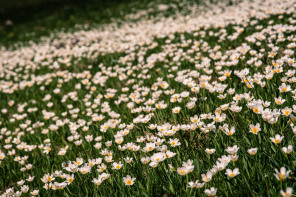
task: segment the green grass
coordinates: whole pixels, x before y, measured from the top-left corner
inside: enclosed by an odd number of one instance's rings
[[[292,92],[280,93],[278,88],[282,83],[287,71],[296,69],[284,63],[283,72],[274,74],[271,80],[261,79],[266,82],[265,88],[253,82],[251,89],[234,72],[248,68],[250,77],[254,78],[256,73],[264,75],[265,68],[273,63],[273,59],[267,56],[270,50],[267,39],[260,41],[261,46],[247,42],[246,38],[262,30],[256,30],[255,26],[248,23],[244,31],[233,41],[226,38],[222,43],[216,36],[210,36],[210,32],[218,33],[221,28],[211,28],[174,33],[174,38],[152,38],[158,46],[151,48],[152,44],[138,45],[134,49],[99,55],[93,58],[71,56],[70,68],[63,64],[57,69],[51,69],[47,66],[40,66],[37,70],[25,69],[16,72],[20,78],[5,75],[1,76],[2,82],[24,83],[22,80],[31,80],[33,75],[40,76],[52,73],[51,81],[43,81],[10,94],[0,91],[0,110],[7,109],[7,113],[0,112],[0,148],[6,155],[0,165],[0,193],[11,187],[18,191],[17,181],[24,180],[30,175],[35,177],[34,181],[24,183],[30,186],[30,192],[38,188],[40,196],[205,196],[204,190],[213,187],[217,188],[217,196],[280,196],[280,190],[286,191],[287,187],[296,188],[295,180],[296,160],[295,151],[287,155],[280,149],[289,145],[295,146],[295,135],[292,131],[289,121],[294,121],[292,115],[288,117],[281,115],[275,124],[270,124],[248,107],[246,99],[237,102],[243,109],[237,113],[229,109],[221,112],[228,118],[221,122],[215,122],[215,119],[201,119],[205,126],[214,121],[215,127],[208,132],[203,132],[204,127],[178,131],[172,136],[160,136],[169,150],[177,154],[173,157],[165,159],[155,169],[139,160],[144,157],[150,157],[159,150],[147,153],[129,150],[119,151],[114,136],[120,131],[119,124],[103,133],[100,127],[109,120],[116,119],[128,125],[132,123],[137,116],[150,114],[143,112],[132,112],[128,107],[128,102],[134,102],[134,108],[145,107],[144,103],[150,99],[155,98],[155,103],[162,101],[168,105],[166,109],[155,109],[149,123],[136,123],[125,137],[122,145],[131,142],[143,148],[145,143],[137,143],[136,139],[147,134],[157,136],[157,130],[148,129],[150,124],[162,125],[168,123],[174,126],[192,124],[190,118],[210,113],[215,116],[215,110],[224,104],[232,104],[234,95],[248,93],[256,100],[271,101],[270,109],[281,109],[295,105]],[[88,17],[92,18],[89,26],[111,22],[106,10],[99,14],[95,6],[86,3],[82,10],[78,3],[68,9],[64,8],[43,18],[41,23],[45,28],[44,32],[36,30],[36,37],[47,35],[49,29],[61,30],[71,28],[77,23],[84,23]],[[243,43],[248,43],[251,49],[258,51],[263,48],[262,66],[256,67],[247,63],[253,56],[246,52],[245,59],[239,58],[236,66],[223,66],[222,70],[231,70],[232,74],[224,81],[218,80],[221,75],[217,69],[218,59],[213,59],[211,55],[215,46],[220,46],[220,53],[228,57],[224,60],[229,62],[229,50],[239,48]],[[225,169],[239,168],[240,174],[234,178],[229,178],[223,170],[214,175],[212,180],[200,189],[187,187],[190,181],[201,180],[201,175],[211,170],[219,158],[229,154],[224,150],[235,145],[239,147],[237,161],[230,161]],[[99,176],[96,165],[86,174],[66,172],[61,163],[75,160],[82,157],[85,164],[88,159],[102,158],[107,167],[105,172],[111,176],[98,187],[90,181]],[[41,178],[48,173],[52,174],[57,170],[61,170],[65,173],[75,175],[75,181],[61,190],[44,190]],[[56,130],[50,130],[51,126],[58,123],[54,118],[46,119],[42,111],[54,112],[55,117],[60,120],[78,123],[83,120],[90,124],[88,131],[83,131],[82,126],[76,130],[82,141],[81,145],[77,146],[67,138],[74,135],[67,122]],[[170,102],[171,95],[167,95],[163,90],[157,99],[155,95],[161,86],[156,91],[151,88],[161,79],[169,84],[168,90],[174,90],[178,95],[186,90],[190,94],[180,102]],[[269,21],[274,21],[273,25],[290,24],[289,18],[296,19],[294,15],[285,12],[282,19],[277,15],[272,15],[267,18],[258,20],[258,24],[265,28],[270,27]],[[181,70],[185,74],[193,70],[199,73],[199,77],[187,76],[200,86],[200,93],[192,92],[191,88],[176,80]],[[218,92],[210,92],[199,80],[202,75],[211,76],[209,83],[213,86],[219,84],[228,85],[223,94],[227,93],[225,100],[217,98]],[[141,10],[145,5],[139,2],[115,4],[107,3],[112,9],[112,17],[120,18],[118,10],[128,13],[135,6]],[[176,169],[189,159],[193,161],[194,171],[182,177],[175,171],[170,170],[170,164]],[[101,150],[106,149],[113,152],[113,160],[125,164],[119,171],[111,169],[113,164],[105,162]],[[21,22],[12,27],[11,32],[27,31],[36,26],[34,18],[28,22]],[[37,147],[31,151],[19,150],[13,140],[22,131],[21,141]],[[274,175],[274,170],[284,167],[292,171],[286,180],[278,181]],[[6,46],[10,46],[19,41],[26,42],[33,37],[24,38],[20,32],[2,43]],[[86,135],[102,136],[102,147],[99,151],[94,147],[95,141],[88,142],[84,139]],[[274,57],[279,60],[284,56],[283,52],[292,41],[277,42],[274,40],[270,41],[282,50]],[[142,101],[130,100],[116,105],[116,101],[125,94],[129,96],[140,92]],[[15,156],[28,157],[26,164],[33,164],[32,169],[21,172],[22,165],[14,160]],[[154,67],[148,69],[142,66],[148,65],[149,56],[166,52],[165,57],[153,63]],[[91,123],[92,118],[87,115],[88,110],[106,116],[102,121]],[[225,124],[235,127],[235,133],[228,137],[219,127]],[[205,67],[199,69],[196,65],[204,63],[203,57],[211,58],[208,69],[213,69],[213,73],[207,74]],[[44,139],[50,139],[51,151],[46,155],[37,145],[45,144]],[[103,85],[97,84],[92,80],[97,73],[109,77]],[[104,102],[108,103],[111,110],[120,115],[120,118],[114,118],[102,108]],[[257,135],[250,133],[249,124],[260,124],[261,130]],[[128,175],[136,178],[135,184],[127,187],[122,180]],[[275,144],[269,139],[277,134],[284,136],[282,143]],[[185,107],[193,96],[197,98],[193,110]],[[10,149],[4,148],[9,143],[17,151],[14,157],[7,154]],[[181,146],[173,147],[167,142],[176,138],[180,140]],[[225,28],[227,36],[233,34],[235,30],[233,25],[229,25]],[[65,156],[58,155],[59,150],[66,145],[70,146]],[[273,99],[280,96],[287,101],[282,105],[277,105]],[[63,97],[77,91],[77,100],[68,98],[63,101]],[[71,109],[67,107],[72,104],[74,109],[78,109],[77,118],[71,116]],[[113,98],[103,97],[109,93],[111,88],[117,90]],[[103,96],[98,106],[91,107],[98,95]],[[253,156],[246,151],[255,147],[259,148],[257,154]],[[200,42],[199,51],[191,53],[187,51],[196,47],[195,42]],[[172,114],[172,107],[181,106],[181,113]],[[143,64],[139,58],[131,58],[123,63],[121,59],[131,57],[134,53],[135,57],[143,56]],[[187,52],[179,59],[174,59],[180,49]],[[205,152],[205,148],[213,148],[217,151],[211,155]],[[71,20],[63,9],[76,14]],[[284,37],[295,35],[295,31],[286,31]],[[16,120],[16,115],[28,114],[22,120]],[[120,80],[118,76],[124,72],[128,79]],[[39,65],[47,61],[53,64],[48,57],[36,64]],[[234,87],[236,92],[232,95],[226,91]],[[124,161],[127,156],[134,160],[129,164]],[[88,78],[90,73],[90,85],[85,85],[84,80]],[[105,142],[111,140],[113,143],[111,147],[106,147]],[[203,31],[207,34],[203,37],[194,33]],[[168,45],[172,47],[171,55],[166,53]],[[36,112],[29,113],[28,108],[38,108]],[[53,92],[58,87],[62,90],[58,95]],[[18,111],[18,105],[24,105],[24,111]],[[37,122],[44,122],[43,126],[32,126]],[[296,84],[285,82],[294,90]],[[50,93],[51,99],[47,101],[42,101]],[[57,177],[54,181],[63,182],[63,178]],[[40,133],[45,129],[50,129],[47,134]],[[14,100],[14,105],[8,106],[10,100]],[[124,87],[130,88],[127,92],[122,92]],[[201,44],[208,43],[209,50]],[[129,76],[126,72],[130,70],[134,71]],[[149,90],[147,94],[142,94],[144,89]],[[81,88],[76,89],[75,84],[80,84]],[[83,13],[83,9],[89,10],[88,14]],[[97,87],[93,92],[89,89],[93,87]],[[114,77],[107,71],[117,74]],[[49,102],[53,103],[52,107],[47,106]],[[57,19],[66,19],[56,23]],[[2,35],[10,31],[5,29]],[[190,58],[196,58],[192,64]],[[148,80],[142,77],[149,75]],[[289,57],[296,59],[294,54]],[[55,61],[60,57],[56,54]],[[137,83],[142,89],[136,88]],[[171,40],[169,45],[165,40]],[[178,70],[172,70],[175,65]],[[64,73],[59,76],[58,71]],[[30,78],[26,79],[26,72]],[[64,111],[69,114],[63,116]],[[44,85],[44,90],[39,89]],[[25,196],[31,196],[28,192]],[[132,79],[133,83],[127,82]],[[91,105],[86,104],[90,101]]]

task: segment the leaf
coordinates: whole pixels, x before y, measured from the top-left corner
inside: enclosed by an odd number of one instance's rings
[[[170,182],[169,186],[172,193],[175,194],[175,191],[173,185],[170,183],[172,182]]]

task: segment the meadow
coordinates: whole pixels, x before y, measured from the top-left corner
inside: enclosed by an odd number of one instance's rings
[[[127,6],[120,15],[113,18],[105,17],[102,23],[69,25],[69,29],[42,30],[33,40],[27,33],[2,33],[6,38],[1,37],[0,59],[0,196],[146,196],[282,196],[286,197],[295,196],[296,184],[296,156],[295,152],[296,132],[296,64],[295,59],[296,37],[296,0],[242,0],[238,1],[201,1],[153,1],[148,9],[139,2],[139,9],[134,10]],[[25,25],[12,28],[24,29]]]

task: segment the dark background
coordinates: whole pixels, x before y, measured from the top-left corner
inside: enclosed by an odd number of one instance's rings
[[[141,8],[145,9],[145,6],[151,1],[147,0],[0,0],[0,45],[7,46],[19,41],[28,41],[36,39],[42,36],[48,36],[51,31],[54,30],[58,31],[70,29],[76,24],[96,24],[107,23],[111,21],[111,18],[123,18],[124,14],[130,13],[136,9],[134,8]],[[11,21],[13,25],[10,25],[7,21]]]

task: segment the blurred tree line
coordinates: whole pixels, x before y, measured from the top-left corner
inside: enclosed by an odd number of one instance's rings
[[[75,15],[75,11],[76,12],[81,15],[84,9],[86,16],[88,12],[94,10],[100,11],[113,6],[116,6],[116,4],[124,4],[133,1],[138,1],[136,0],[0,0],[0,23],[2,23],[5,21],[10,20],[16,23],[23,22],[29,20],[36,19],[44,17],[51,15],[59,14],[59,12],[61,16]]]

